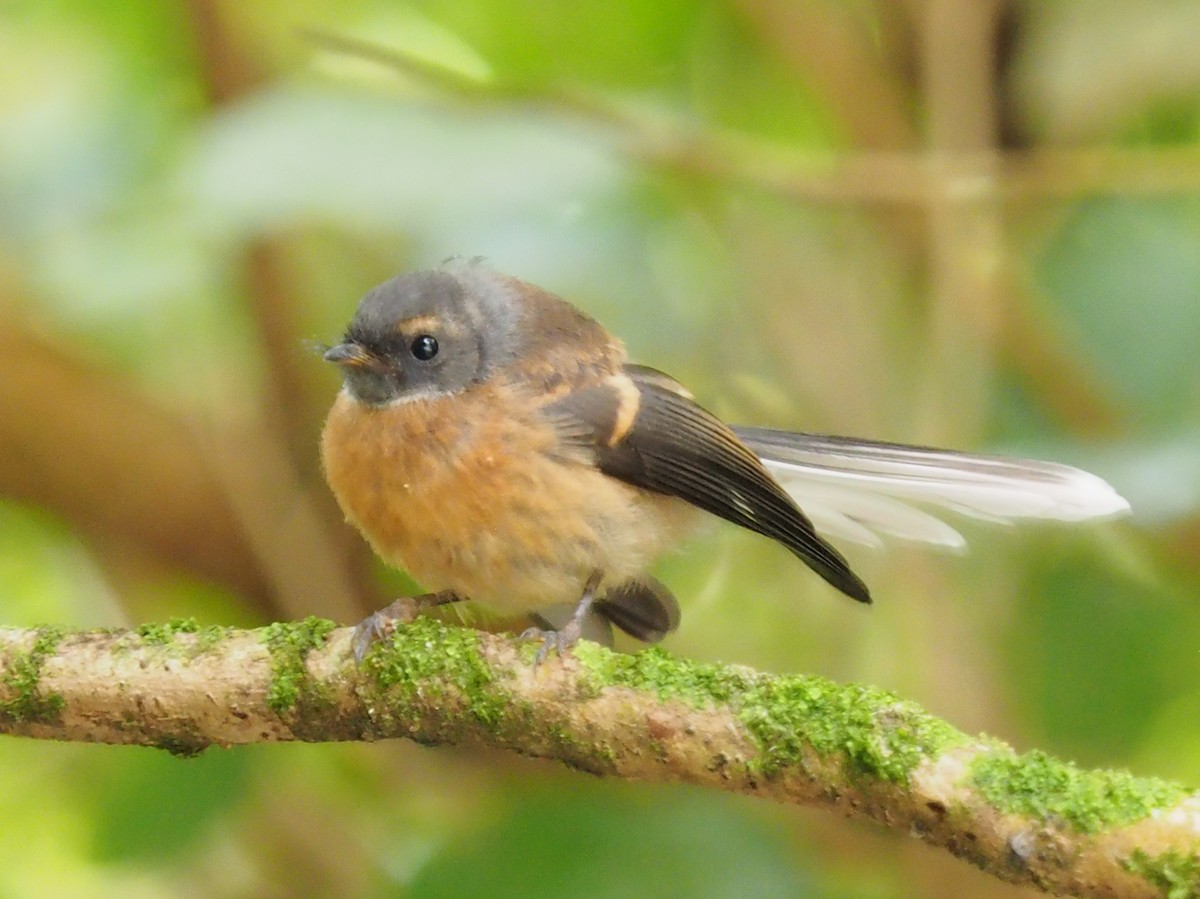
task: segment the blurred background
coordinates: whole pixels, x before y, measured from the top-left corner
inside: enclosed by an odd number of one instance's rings
[[[244,626],[315,613],[349,623],[413,586],[380,566],[339,517],[320,476],[316,438],[338,380],[310,346],[338,336],[361,293],[398,271],[470,254],[569,297],[626,339],[634,358],[680,376],[709,407],[736,422],[1025,454],[1082,465],[1110,479],[1134,504],[1132,520],[1081,527],[965,525],[970,555],[846,550],[877,596],[874,609],[857,608],[768,541],[722,527],[660,566],[684,604],[684,624],[667,646],[689,656],[887,686],[958,725],[1079,761],[1200,783],[1196,586],[1200,576],[1200,6],[1188,0],[1056,0],[615,0],[553,4],[528,0],[76,2],[9,0],[0,11],[0,623],[118,626],[181,616]],[[151,750],[52,744],[0,739],[0,896],[330,896],[1020,896],[963,864],[874,825],[692,789],[612,783],[496,753],[405,745],[259,746],[179,760]]]

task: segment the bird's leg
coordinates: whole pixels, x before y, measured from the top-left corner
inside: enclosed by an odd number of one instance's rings
[[[361,664],[372,645],[377,641],[390,637],[398,624],[406,624],[412,622],[417,616],[433,608],[465,599],[451,589],[438,592],[424,594],[414,597],[401,597],[386,607],[369,615],[355,627],[352,643],[356,663]]]
[[[583,591],[571,619],[559,630],[532,627],[523,632],[519,639],[524,640],[541,639],[542,644],[535,657],[534,664],[535,668],[541,664],[553,649],[561,656],[575,645],[581,637],[584,622],[596,598],[596,593],[603,576],[601,571],[593,571],[586,581]]]

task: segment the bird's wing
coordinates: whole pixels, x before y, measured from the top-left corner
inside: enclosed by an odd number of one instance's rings
[[[869,601],[869,593],[839,553],[818,535],[811,522],[729,427],[694,402],[683,388],[663,373],[631,365],[600,384],[577,389],[545,406],[544,415],[555,426],[565,450],[578,459],[581,455],[606,474],[645,489],[681,498],[704,510],[782,543],[836,588],[859,601]]]
[[[884,536],[923,542],[954,549],[965,548],[965,540],[956,529],[922,507],[935,507],[979,519],[1008,523],[1024,519],[1071,521],[1117,517],[1129,511],[1129,503],[1101,478],[1070,466],[1047,462],[962,453],[923,447],[739,426],[733,429],[824,534],[868,545],[880,545]]]

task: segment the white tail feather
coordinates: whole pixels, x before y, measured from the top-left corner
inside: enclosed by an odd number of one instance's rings
[[[1129,512],[1129,503],[1102,479],[1082,470],[1055,463],[970,454],[929,448],[751,428],[736,428],[737,432],[825,535],[877,547],[885,537],[917,541],[952,549],[964,549],[966,541],[954,527],[919,506],[933,506],[982,520],[1010,523],[1029,518],[1072,522],[1115,517]]]

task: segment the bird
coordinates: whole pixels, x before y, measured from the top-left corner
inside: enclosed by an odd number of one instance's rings
[[[1051,519],[1065,521],[1111,518],[1128,512],[1129,504],[1104,479],[1067,465],[860,439],[729,425],[700,405],[681,383],[661,371],[630,361],[623,343],[592,318],[561,297],[474,260],[451,259],[438,268],[398,275],[363,295],[340,341],[323,349],[323,359],[339,368],[344,379],[321,432],[321,457],[326,479],[344,515],[385,562],[406,571],[430,593],[397,601],[357,625],[353,647],[360,661],[373,642],[413,611],[468,599],[499,614],[530,617],[536,625],[521,636],[542,641],[535,660],[570,650],[583,637],[608,642],[613,626],[645,643],[658,642],[679,625],[679,605],[669,588],[648,573],[656,559],[678,546],[714,516],[778,542],[843,595],[870,604],[871,592],[830,539],[875,546],[892,537],[959,549],[965,540],[935,509],[988,520]]]

